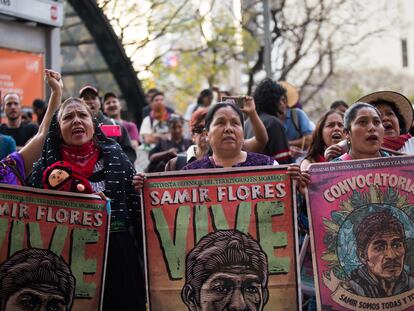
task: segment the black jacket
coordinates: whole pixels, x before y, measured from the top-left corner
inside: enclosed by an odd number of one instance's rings
[[[106,125],[114,125],[114,123],[121,126],[121,130],[122,132],[120,137],[111,137],[111,139],[115,140],[121,147],[124,152],[128,157],[133,165],[137,157],[136,152],[132,146],[131,143],[130,137],[127,131],[124,126],[123,126],[116,120],[109,118],[106,116],[101,112],[100,111],[98,115],[96,118],[100,126],[101,124]]]

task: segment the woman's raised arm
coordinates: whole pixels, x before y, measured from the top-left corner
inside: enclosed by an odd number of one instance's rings
[[[19,152],[24,160],[25,171],[26,177],[31,172],[34,162],[40,157],[44,143],[45,139],[47,135],[52,118],[53,114],[58,108],[61,102],[63,85],[60,74],[52,70],[45,69],[45,79],[52,91],[46,112],[42,122],[39,127],[38,132]]]

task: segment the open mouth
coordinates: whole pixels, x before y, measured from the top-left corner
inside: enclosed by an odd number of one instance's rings
[[[333,133],[331,137],[333,139],[337,140],[341,140],[342,139],[342,135],[341,134],[336,132],[337,133]]]
[[[81,135],[85,133],[85,130],[82,128],[76,128],[72,130],[72,135]]]
[[[371,135],[366,139],[369,141],[375,142],[379,140],[377,135]]]
[[[388,123],[384,123],[384,130],[386,131],[390,131],[395,129],[393,127],[392,124]]]

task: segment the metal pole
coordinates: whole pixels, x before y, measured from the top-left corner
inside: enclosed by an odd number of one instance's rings
[[[266,77],[270,78],[272,77],[271,60],[271,43],[270,22],[270,17],[269,0],[263,0],[263,4],[264,26],[264,65],[266,73]]]

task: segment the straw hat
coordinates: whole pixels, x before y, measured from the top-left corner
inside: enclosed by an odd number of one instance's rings
[[[363,102],[371,104],[377,101],[382,101],[380,100],[391,102],[395,104],[403,118],[405,122],[406,126],[406,134],[410,130],[413,120],[413,114],[414,114],[412,105],[408,98],[401,94],[397,92],[393,91],[379,91],[364,96],[357,101],[359,102]]]
[[[296,88],[291,84],[285,81],[278,81],[277,83],[283,86],[283,88],[285,88],[287,92],[286,94],[288,103],[287,104],[290,108],[294,106],[295,106],[299,99],[299,94]]]

